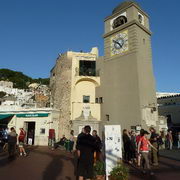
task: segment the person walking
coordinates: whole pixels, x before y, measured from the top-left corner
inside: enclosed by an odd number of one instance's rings
[[[158,150],[152,145],[148,139],[148,137],[147,137],[149,133],[147,131],[143,131],[143,132],[138,144],[138,154],[141,154],[142,158],[142,161],[143,173],[146,173],[146,170],[150,172],[150,175],[154,175],[154,174],[151,170],[149,160],[149,146],[150,146],[156,151]]]
[[[100,137],[97,135],[97,131],[95,130],[93,130],[92,135],[95,141],[96,146],[95,153],[95,159],[98,160],[102,160],[101,154],[102,144]]]
[[[19,145],[20,156],[25,155],[23,156],[27,156],[26,152],[24,148],[24,143],[26,135],[26,133],[24,129],[22,128],[20,128],[20,132],[18,137]]]
[[[151,128],[149,129],[151,133],[150,140],[150,142],[154,148],[151,148],[151,159],[152,163],[154,166],[158,166],[158,151],[155,149],[158,149],[158,134],[157,134],[155,129],[153,127],[149,127]]]
[[[167,134],[167,146],[169,150],[172,150],[173,142],[172,131],[170,129]]]
[[[10,133],[8,135],[8,149],[9,157],[14,157],[15,155],[17,140],[17,135],[15,130],[13,127],[10,129]]]
[[[132,164],[132,159],[131,154],[132,156],[131,151],[132,147],[131,146],[131,142],[127,129],[124,129],[123,132],[123,137],[124,151],[124,160],[129,163]]]
[[[83,180],[84,179],[89,180],[93,178],[93,170],[94,156],[94,152],[96,148],[95,139],[90,135],[91,129],[91,127],[89,126],[85,126],[84,129],[84,133],[79,136],[77,144],[78,163],[77,168],[77,174],[79,178],[79,180]]]
[[[178,149],[180,149],[180,132],[178,132]]]

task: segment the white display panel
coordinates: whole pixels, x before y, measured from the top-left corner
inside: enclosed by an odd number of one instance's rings
[[[121,158],[122,160],[122,141],[121,130],[121,126],[119,125],[105,125],[105,152],[106,160],[105,159],[106,166],[106,175],[108,180],[108,175],[109,175],[113,167],[117,165],[117,163]]]

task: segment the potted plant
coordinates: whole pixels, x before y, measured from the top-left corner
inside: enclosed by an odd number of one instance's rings
[[[114,167],[110,173],[110,180],[128,180],[129,174],[129,169],[121,163],[118,163],[117,166]]]
[[[94,174],[95,180],[105,180],[105,166],[103,161],[96,161],[96,163],[94,165]]]

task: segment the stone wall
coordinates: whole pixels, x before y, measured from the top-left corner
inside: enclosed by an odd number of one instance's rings
[[[68,138],[71,127],[70,118],[70,113],[71,105],[70,107],[71,89],[71,81],[72,58],[69,56],[68,58],[68,53],[66,54],[64,54],[58,58],[56,64],[51,73],[50,83],[51,89],[51,104],[53,107],[54,108],[60,111],[59,122],[59,131],[58,133],[60,138],[64,133]]]

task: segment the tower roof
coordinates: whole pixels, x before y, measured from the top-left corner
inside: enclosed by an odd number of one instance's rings
[[[115,8],[114,9],[112,12],[112,14],[114,14],[127,7],[133,4],[134,4],[140,8],[140,7],[138,3],[134,1],[125,1],[121,3]]]

